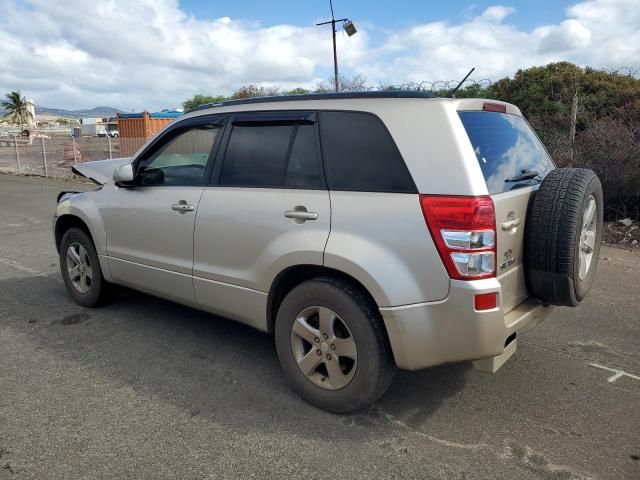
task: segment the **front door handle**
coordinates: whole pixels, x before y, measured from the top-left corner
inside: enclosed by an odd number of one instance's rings
[[[171,205],[171,209],[180,213],[190,212],[195,210],[195,206],[190,204],[187,204],[186,201],[182,200],[177,203],[178,204],[173,204]]]
[[[302,223],[308,220],[317,220],[318,216],[318,213],[312,212],[307,211],[305,207],[296,207],[292,210],[285,211],[284,216],[287,218],[293,219],[296,223]]]
[[[506,221],[501,223],[501,227],[503,231],[508,231],[513,229],[521,224],[521,219],[519,218],[514,218],[514,219]]]

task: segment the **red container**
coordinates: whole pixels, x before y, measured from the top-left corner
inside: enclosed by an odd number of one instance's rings
[[[144,111],[140,114],[133,115],[129,114],[118,114],[118,128],[120,144],[120,155],[124,157],[133,155],[146,141],[154,136],[168,124],[173,121],[176,117],[159,118],[150,116],[149,112]]]

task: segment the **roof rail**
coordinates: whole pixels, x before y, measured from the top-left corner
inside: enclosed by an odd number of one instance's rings
[[[319,93],[258,97],[222,101],[217,103],[210,103],[199,106],[185,113],[216,107],[239,105],[247,104],[280,102],[293,101],[320,100],[374,98],[436,98],[433,94],[428,92],[411,90],[390,90],[388,91],[373,91],[351,92]]]

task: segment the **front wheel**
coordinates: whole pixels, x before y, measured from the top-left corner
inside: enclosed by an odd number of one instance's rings
[[[365,408],[385,393],[393,379],[396,369],[384,327],[376,306],[355,285],[338,279],[322,277],[305,282],[296,287],[285,297],[278,311],[275,329],[275,338],[278,355],[285,375],[297,392],[310,403],[326,410],[338,413],[347,413]]]
[[[69,293],[78,304],[87,307],[93,307],[105,302],[111,296],[114,286],[104,280],[101,270],[97,253],[90,237],[83,230],[76,228],[69,228],[62,237],[59,254],[61,273],[65,284]]]

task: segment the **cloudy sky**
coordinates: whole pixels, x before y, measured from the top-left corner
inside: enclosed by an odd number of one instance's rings
[[[42,106],[65,108],[88,108],[103,104],[125,110],[156,109],[179,106],[183,100],[197,93],[228,94],[244,84],[312,87],[332,73],[331,28],[313,26],[329,16],[328,0],[286,0],[266,2],[262,0],[0,0],[0,93],[18,89]],[[640,0],[529,0],[494,2],[489,1],[363,0],[336,0],[336,17],[350,17],[358,27],[358,35],[337,34],[341,71],[349,75],[362,74],[371,85],[457,79],[475,65],[474,79],[496,79],[512,74],[519,68],[561,60],[599,67],[640,67]]]

